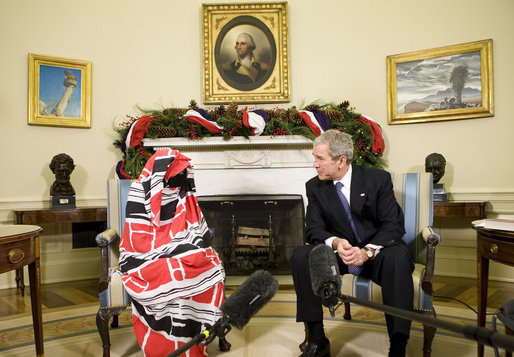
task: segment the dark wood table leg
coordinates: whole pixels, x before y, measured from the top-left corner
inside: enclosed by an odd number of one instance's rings
[[[30,289],[31,305],[33,321],[35,343],[36,349],[36,355],[39,357],[43,357],[44,355],[43,335],[42,318],[41,296],[40,279],[40,274],[39,257],[37,257],[35,261],[29,264],[28,265],[29,275]]]
[[[477,302],[478,306],[478,312],[477,321],[479,327],[485,327],[486,316],[487,300],[488,281],[489,259],[485,258],[478,251],[477,262],[477,270],[478,280],[477,278],[478,300]],[[477,353],[478,357],[484,357],[484,345],[478,344],[477,349]]]
[[[508,327],[505,327],[505,331],[506,335],[514,336],[514,331],[509,329]],[[505,356],[508,357],[512,357],[512,352],[510,351],[506,351]]]
[[[22,296],[24,296],[24,291],[25,287],[24,282],[24,272],[23,267],[16,269],[16,273],[15,277],[16,283],[16,287],[20,289],[21,295]]]

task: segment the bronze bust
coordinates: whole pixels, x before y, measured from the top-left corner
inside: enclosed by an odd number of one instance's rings
[[[75,192],[70,182],[70,176],[75,167],[73,159],[66,154],[62,153],[53,157],[49,166],[56,178],[50,189],[50,196],[74,196]]]
[[[445,172],[446,161],[443,155],[436,153],[431,153],[426,157],[425,162],[425,172],[432,172],[433,176],[433,184],[438,183],[443,176]]]

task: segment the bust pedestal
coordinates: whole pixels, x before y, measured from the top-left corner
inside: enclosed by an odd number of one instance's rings
[[[72,209],[76,208],[76,203],[75,196],[68,196],[58,195],[56,196],[52,196],[52,208],[55,209]]]
[[[448,202],[448,197],[443,184],[439,183],[434,183],[433,186],[433,194],[434,202]]]

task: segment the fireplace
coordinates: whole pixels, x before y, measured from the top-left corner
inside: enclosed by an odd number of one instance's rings
[[[200,205],[209,226],[215,233],[213,245],[223,259],[228,275],[246,275],[259,268],[268,270],[274,274],[290,274],[289,261],[293,248],[303,244],[303,228],[304,208],[306,203],[305,190],[305,182],[316,174],[312,166],[312,141],[302,136],[281,136],[279,137],[236,137],[227,141],[219,137],[211,137],[200,140],[191,140],[180,138],[143,139],[144,145],[156,150],[166,148],[176,149],[191,158],[195,173],[195,182]]]
[[[256,270],[263,269],[267,270],[274,274],[290,274],[289,260],[294,248],[303,245],[304,208],[302,195],[226,195],[224,196],[202,196],[198,197],[200,206],[209,226],[215,232],[212,244],[222,259],[227,275],[248,275]]]

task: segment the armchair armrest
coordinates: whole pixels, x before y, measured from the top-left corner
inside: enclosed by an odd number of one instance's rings
[[[432,278],[433,280],[435,261],[435,249],[441,238],[439,234],[433,230],[433,228],[429,226],[424,228],[422,232],[422,237],[427,244],[426,251],[426,269],[424,277],[422,283],[422,288],[424,292],[430,295],[433,295]]]
[[[109,282],[109,246],[118,239],[118,235],[115,229],[110,228],[98,234],[95,239],[97,244],[101,249],[101,266],[99,284],[99,293],[107,289]]]

